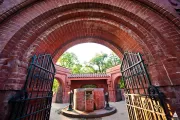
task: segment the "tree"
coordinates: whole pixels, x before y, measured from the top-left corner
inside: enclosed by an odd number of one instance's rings
[[[120,79],[120,83],[119,84],[121,89],[124,89],[125,87],[125,81],[122,79]]]
[[[65,52],[62,56],[58,59],[57,64],[63,67],[65,67],[71,69],[72,73],[74,74],[81,73],[81,70],[82,66],[79,61],[77,57],[74,53]]]
[[[74,64],[71,70],[73,74],[75,74],[82,73],[82,67],[84,67],[80,64]]]
[[[89,61],[91,62],[89,62],[92,67],[96,68],[97,66],[98,70],[98,73],[105,73],[106,71],[107,65],[106,67],[107,63],[106,65],[106,60],[108,56],[106,53],[99,53],[101,54],[97,54]]]
[[[102,53],[102,52],[95,55],[90,61],[83,64],[80,64],[80,63],[77,57],[74,53],[65,52],[60,58],[59,58],[57,63],[61,66],[71,69],[71,70],[73,74],[84,73],[105,73],[107,69],[117,65],[121,63],[120,58],[119,60],[118,56],[113,53],[112,53],[109,55],[105,53]]]
[[[53,93],[57,92],[59,86],[59,82],[55,79],[54,78],[53,88],[52,89]]]
[[[88,64],[90,64],[87,66],[91,66],[89,67],[94,68],[94,72],[97,73],[105,73],[107,69],[117,65],[121,63],[121,62],[118,56],[116,55],[114,54],[116,53],[112,53],[109,55],[105,53],[100,53],[98,54],[97,54],[90,60]]]
[[[79,61],[77,57],[74,53],[65,52],[58,60],[57,63],[61,66],[69,68],[72,68],[75,64],[79,64]]]
[[[86,62],[85,66],[82,67],[81,72],[82,73],[97,73],[97,71],[98,70],[94,69],[94,66],[93,68],[90,64],[89,66]]]
[[[112,52],[108,57],[107,61],[108,65],[107,64],[108,68],[121,64],[121,60],[119,58],[116,54]]]

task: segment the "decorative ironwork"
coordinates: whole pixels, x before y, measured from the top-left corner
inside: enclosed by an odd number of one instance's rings
[[[54,82],[55,68],[51,57],[52,56],[44,54],[46,55],[42,55],[34,56],[32,57],[30,65],[28,69],[28,73],[26,78],[26,82],[24,87],[21,91],[19,95],[17,95],[9,101],[13,108],[11,113],[10,120],[49,120],[51,106],[52,98],[52,94],[53,94],[52,90],[53,80]]]
[[[125,53],[124,56],[121,67],[122,79],[123,81],[124,79],[125,87],[125,100],[126,100],[129,117],[130,120],[170,120],[169,111],[168,113],[167,105],[165,102],[165,97],[162,92],[159,91],[156,87],[151,84],[150,78],[146,69],[144,62],[140,53]]]

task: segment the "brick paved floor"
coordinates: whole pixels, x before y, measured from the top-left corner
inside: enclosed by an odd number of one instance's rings
[[[125,104],[125,102],[123,101],[119,102],[111,102],[110,105],[115,106],[117,110],[117,112],[115,114],[108,116],[100,118],[91,119],[87,119],[81,118],[82,119],[76,118],[71,118],[64,116],[60,114],[58,114],[59,110],[65,107],[66,106],[68,106],[68,104],[61,104],[53,103],[52,106],[51,111],[50,120],[128,120],[128,115],[127,110]]]

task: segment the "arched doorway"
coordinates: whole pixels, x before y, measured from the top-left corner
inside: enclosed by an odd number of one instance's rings
[[[1,4],[1,20],[0,28],[1,34],[0,36],[2,43],[0,47],[1,81],[0,87],[2,99],[0,101],[3,105],[1,109],[0,115],[4,120],[8,115],[8,101],[10,96],[12,96],[24,86],[27,66],[32,55],[40,53],[48,53],[52,55],[55,63],[57,58],[63,53],[59,51],[66,45],[76,40],[89,42],[88,38],[92,38],[96,41],[100,40],[108,43],[115,47],[114,51],[122,58],[122,54],[126,51],[140,52],[140,53],[144,54],[144,58],[148,64],[148,67],[153,84],[160,87],[166,94],[173,111],[177,110],[178,115],[180,115],[179,108],[179,74],[180,58],[179,51],[179,16],[171,9],[171,4],[166,0],[166,4],[161,5],[163,2],[153,2],[150,0],[126,0],[98,1],[88,0],[90,2],[77,0],[72,2],[72,1],[53,0],[43,1],[29,0],[31,1],[18,1],[14,3],[10,3],[7,7],[7,1],[3,1]]]
[[[57,103],[63,103],[63,98],[62,100],[63,96],[63,87],[61,82],[60,84],[60,80],[56,79],[54,80],[53,89],[53,96],[52,100],[53,98],[52,102]]]
[[[117,77],[115,81],[115,89],[116,93],[115,91],[116,97],[116,101],[118,102],[122,100],[123,98],[122,99],[123,95],[121,92],[120,83],[121,79],[120,81],[121,77]]]

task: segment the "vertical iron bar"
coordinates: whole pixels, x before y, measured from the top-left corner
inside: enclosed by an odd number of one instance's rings
[[[121,67],[122,75],[125,85],[125,93],[127,105],[128,112],[129,118],[131,120],[160,120],[166,118],[169,120],[168,117],[168,113],[166,110],[167,107],[164,101],[165,98],[164,97],[158,90],[155,86],[153,86],[156,90],[156,92],[151,95],[149,94],[149,90],[152,85],[150,78],[143,60],[141,54],[139,53],[136,54],[132,53],[127,53],[127,51],[124,55]],[[156,111],[155,108],[157,105],[161,107],[159,111],[159,107]],[[137,93],[138,91],[138,95]]]
[[[144,62],[142,62],[143,65],[142,66],[148,81],[148,84],[151,85],[152,85],[150,79],[149,75],[145,66]],[[142,57],[140,53],[138,53],[140,60],[143,61]]]
[[[10,102],[12,101],[15,106],[13,109],[12,115],[10,117],[11,120],[15,120],[13,119],[20,120],[26,120],[24,119],[31,120],[48,120],[50,115],[50,111],[52,99],[52,87],[54,79],[55,72],[55,68],[50,55],[38,55],[37,57],[35,56],[32,57],[31,62],[28,69],[28,73],[26,77],[26,81],[24,86],[22,90],[24,94],[23,95],[21,99],[21,97],[17,99],[12,99]]]
[[[132,70],[131,70],[132,72],[131,72],[132,74],[131,75],[134,82],[136,84],[136,87],[135,88],[137,89],[138,93],[139,94],[139,88],[138,87],[137,81],[136,78],[134,77],[134,74],[136,76],[138,74],[136,73],[135,66],[132,67]],[[131,57],[129,57],[132,62],[132,64],[135,64],[135,62],[134,62],[134,58],[131,56],[131,54],[129,56]],[[135,78],[135,79],[134,79]]]
[[[31,68],[34,66],[31,64],[35,63],[36,56],[33,56],[31,62],[30,67],[28,69],[28,75],[26,76],[26,80],[23,90],[26,90],[27,86],[29,83],[28,82],[30,81],[28,81],[31,74],[30,75],[31,71],[35,70]],[[33,74],[33,73],[32,72],[32,74]]]

